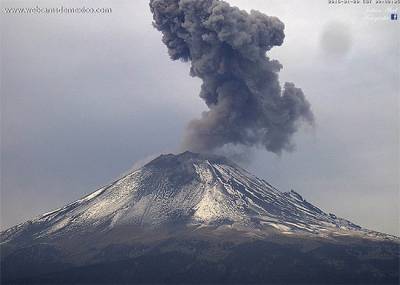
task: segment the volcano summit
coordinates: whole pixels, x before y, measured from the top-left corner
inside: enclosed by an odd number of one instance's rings
[[[221,283],[262,284],[323,282],[328,283],[396,283],[399,275],[399,238],[365,229],[346,220],[324,212],[304,199],[296,191],[281,192],[265,181],[254,176],[223,157],[186,152],[178,155],[162,155],[144,166],[108,185],[68,205],[1,232],[1,251],[2,281],[6,283],[66,283],[77,284],[100,283],[129,283],[133,284],[154,283]]]

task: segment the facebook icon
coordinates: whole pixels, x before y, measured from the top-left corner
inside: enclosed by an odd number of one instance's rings
[[[397,13],[392,13],[391,16],[391,20],[397,20],[397,17],[398,19]]]

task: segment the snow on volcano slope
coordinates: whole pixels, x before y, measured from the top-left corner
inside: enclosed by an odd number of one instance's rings
[[[251,231],[275,230],[284,234],[302,234],[319,236],[336,235],[360,235],[364,237],[384,239],[396,239],[395,237],[367,230],[334,215],[325,213],[305,200],[297,192],[281,192],[263,180],[259,179],[226,159],[222,157],[185,152],[179,155],[163,155],[111,184],[96,191],[64,207],[42,215],[33,220],[16,226],[1,233],[1,243],[29,236],[35,239],[52,236],[60,236],[73,232],[86,233],[84,232],[109,231],[119,226],[161,227],[171,224],[178,224],[197,227],[221,225],[228,225]]]

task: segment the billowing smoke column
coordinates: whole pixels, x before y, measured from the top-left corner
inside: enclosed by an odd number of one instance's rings
[[[203,82],[200,94],[209,108],[200,119],[193,120],[190,124],[184,142],[185,148],[195,151],[211,151],[227,145],[261,146],[272,152],[279,153],[283,150],[291,150],[291,137],[296,131],[300,121],[313,122],[313,116],[310,106],[301,89],[295,87],[294,83],[285,83],[282,91],[278,79],[278,73],[282,66],[278,61],[269,59],[265,53],[273,47],[281,45],[284,39],[284,25],[278,18],[267,16],[257,11],[248,13],[219,0],[150,0],[150,6],[154,20],[154,25],[163,35],[163,42],[167,46],[170,57],[174,60],[191,61],[190,75],[201,78]]]

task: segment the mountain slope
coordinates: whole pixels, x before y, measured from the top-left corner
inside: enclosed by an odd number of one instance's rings
[[[257,229],[276,229],[286,234],[298,233],[303,234],[311,233],[319,236],[356,234],[371,237],[393,239],[393,237],[364,229],[348,221],[326,213],[309,203],[294,191],[282,193],[263,180],[257,178],[222,157],[200,155],[186,152],[178,156],[170,155],[161,156],[146,165],[111,184],[96,191],[85,197],[57,210],[45,214],[33,220],[10,229],[2,233],[2,240],[16,239],[25,232],[34,229],[33,237],[37,238],[65,234],[76,231],[89,231],[93,228],[105,230],[124,225],[147,226],[155,227],[185,219],[185,224],[195,226],[218,224],[226,224]]]
[[[302,255],[306,249],[307,262],[315,261],[319,254],[328,260],[332,257],[324,251],[333,246],[348,259],[363,256],[378,257],[388,263],[384,270],[373,267],[386,280],[393,280],[399,272],[386,267],[398,264],[398,238],[362,228],[346,220],[324,212],[305,200],[296,192],[281,192],[263,180],[257,178],[223,157],[186,152],[178,155],[163,155],[111,184],[59,209],[42,215],[33,220],[1,232],[2,268],[8,281],[23,278],[21,282],[33,282],[32,275],[52,283],[60,281],[50,273],[55,272],[66,280],[71,270],[80,277],[91,278],[90,272],[112,262],[112,266],[120,261],[122,269],[132,263],[138,264],[139,275],[146,281],[149,260],[156,263],[166,252],[186,258],[187,251],[203,253],[189,256],[197,261],[199,257],[226,262],[231,258],[242,259],[238,254],[247,245],[262,261],[270,252],[257,252],[256,248],[267,247],[273,252],[280,248],[278,256],[285,258]],[[184,271],[181,276],[186,284],[192,275]],[[202,259],[200,269],[208,271],[209,264]],[[367,265],[361,262],[359,268],[369,268],[368,260]],[[246,281],[231,276],[230,281]],[[347,251],[360,248],[353,253]],[[299,267],[293,264],[293,270]],[[353,244],[350,249],[346,244]],[[289,245],[296,245],[295,250]],[[124,281],[136,279],[131,277]],[[218,277],[220,272],[214,272]]]

